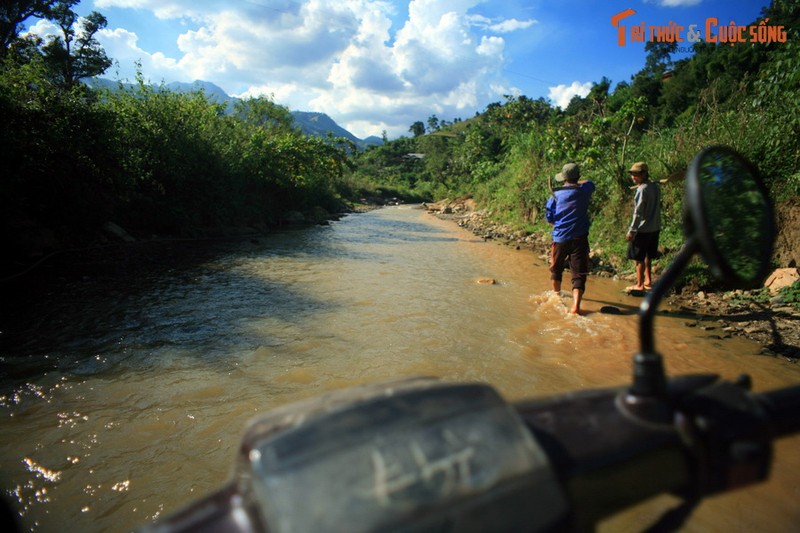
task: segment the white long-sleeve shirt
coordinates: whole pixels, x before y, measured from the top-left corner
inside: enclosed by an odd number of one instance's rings
[[[634,197],[634,208],[632,221],[628,232],[634,234],[639,232],[644,233],[659,231],[661,228],[661,193],[659,184],[648,180],[638,185]]]

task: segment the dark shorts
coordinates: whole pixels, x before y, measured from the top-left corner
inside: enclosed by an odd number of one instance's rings
[[[658,256],[659,231],[654,232],[637,233],[634,237],[628,244],[627,258],[641,262],[647,258],[654,259]]]
[[[563,272],[568,261],[572,279],[572,288],[575,289],[585,290],[586,280],[589,269],[589,245],[588,236],[583,236],[566,242],[560,243],[553,242],[551,246],[551,263],[550,268],[551,276],[551,280],[562,281]]]

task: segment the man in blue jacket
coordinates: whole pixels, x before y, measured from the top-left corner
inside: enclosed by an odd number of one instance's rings
[[[588,216],[588,209],[590,198],[595,189],[594,183],[588,180],[580,180],[580,170],[577,164],[568,163],[563,166],[562,172],[555,176],[555,180],[564,184],[554,189],[546,205],[546,220],[553,225],[552,236],[550,273],[554,291],[560,294],[565,261],[568,261],[572,278],[573,305],[569,312],[573,314],[581,314],[580,308],[589,269],[589,245],[588,236],[590,224]]]

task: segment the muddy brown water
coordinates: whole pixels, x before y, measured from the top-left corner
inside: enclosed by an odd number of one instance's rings
[[[228,477],[243,427],[250,418],[271,408],[340,387],[416,375],[436,376],[449,381],[490,382],[509,400],[553,394],[583,388],[617,386],[629,382],[632,355],[637,348],[636,298],[622,293],[625,282],[591,277],[585,301],[588,316],[566,316],[569,299],[552,294],[546,266],[529,251],[518,251],[479,239],[455,225],[407,205],[349,216],[328,226],[276,233],[258,242],[241,244],[195,268],[170,270],[99,287],[86,280],[52,297],[37,326],[46,332],[2,355],[3,380],[0,395],[0,488],[22,518],[23,528],[38,531],[128,531],[155,520],[221,485]],[[760,347],[746,340],[713,338],[716,332],[684,327],[687,318],[670,311],[656,317],[656,340],[670,374],[713,372],[730,379],[749,372],[758,391],[800,384],[800,365],[756,355]],[[687,531],[788,531],[800,524],[800,438],[778,442],[773,476],[768,483],[703,502],[683,530]],[[641,531],[678,500],[663,495],[603,523],[601,531]],[[620,308],[618,316],[596,312],[606,304]]]

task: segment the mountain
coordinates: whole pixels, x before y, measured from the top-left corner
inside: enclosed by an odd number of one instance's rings
[[[383,138],[375,136],[370,136],[364,139],[362,141],[368,145],[374,145],[379,146],[384,144],[384,142]]]
[[[358,149],[362,150],[371,145],[383,145],[383,140],[379,137],[371,136],[366,139],[360,139],[339,125],[325,113],[297,111],[290,111],[296,124],[304,134],[324,138],[330,133],[335,137],[345,137],[354,143]],[[239,99],[226,94],[222,88],[210,82],[198,80],[191,83],[181,82],[174,82],[164,85],[168,90],[176,92],[185,92],[202,91],[210,101],[221,104],[225,104],[228,111],[232,110],[235,103]],[[94,78],[86,81],[89,86],[97,88],[102,87],[112,89],[118,88],[120,83],[102,78]],[[130,88],[133,84],[123,84],[123,87]]]
[[[344,137],[355,143],[359,149],[363,149],[369,145],[378,145],[383,144],[383,139],[373,136],[363,140],[358,138],[348,131],[340,126],[325,113],[314,112],[292,111],[291,113],[295,121],[295,123],[305,134],[324,138],[330,133],[335,137]]]
[[[179,82],[173,82],[164,86],[173,92],[185,92],[202,91],[210,101],[220,104],[227,104],[228,109],[232,109],[234,102],[238,99],[225,93],[223,89],[213,83],[197,80],[191,83]]]

